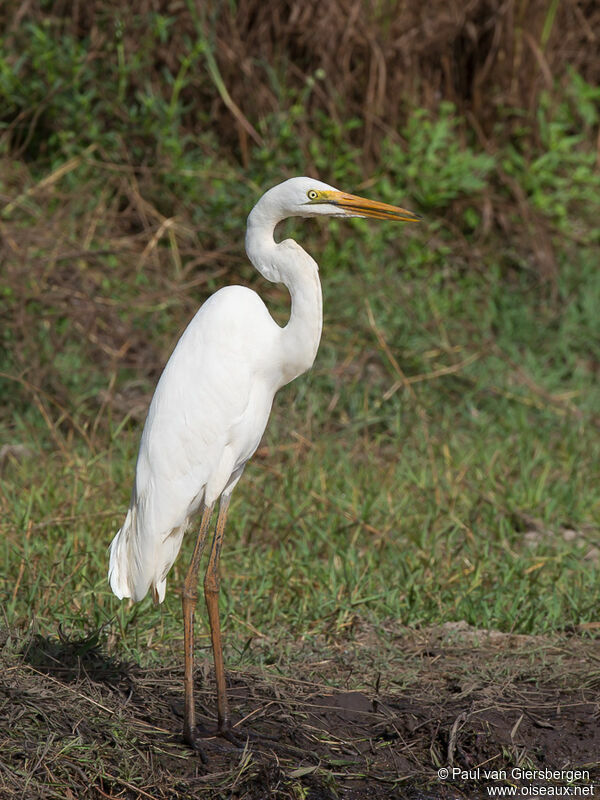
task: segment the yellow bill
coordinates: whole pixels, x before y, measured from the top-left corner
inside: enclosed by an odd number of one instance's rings
[[[421,216],[403,208],[339,191],[319,192],[319,197],[312,202],[328,203],[344,210],[348,215],[378,219],[413,222],[422,220]]]

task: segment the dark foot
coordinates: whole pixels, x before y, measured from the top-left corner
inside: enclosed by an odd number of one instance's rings
[[[192,731],[184,729],[183,736],[184,742],[193,750],[198,754],[203,764],[207,764],[207,758],[202,745],[202,738]]]
[[[198,753],[203,763],[207,763],[204,742],[215,739],[224,739],[233,745],[237,748],[242,749],[246,746],[248,739],[253,735],[239,732],[232,728],[230,724],[226,725],[221,725],[215,730],[209,730],[200,725],[196,726],[194,731],[184,729],[183,736],[184,742],[191,748]]]
[[[241,748],[245,747],[250,736],[251,735],[239,732],[231,727],[231,723],[226,725],[220,725],[215,735],[225,739],[237,747]]]

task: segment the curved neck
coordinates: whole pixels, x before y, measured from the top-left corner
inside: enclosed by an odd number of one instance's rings
[[[261,212],[257,205],[249,215],[246,237],[246,250],[251,263],[268,281],[284,283],[291,295],[291,313],[288,323],[282,330],[279,344],[280,356],[277,363],[281,387],[310,368],[315,359],[322,331],[322,294],[317,265],[313,258],[291,238],[276,244],[273,236],[274,228],[278,221]]]

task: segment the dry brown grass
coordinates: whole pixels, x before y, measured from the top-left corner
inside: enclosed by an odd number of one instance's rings
[[[139,87],[150,79],[160,93],[164,70],[175,76],[186,39],[202,38],[206,46],[209,80],[205,71],[198,71],[185,89],[184,100],[190,104],[188,126],[191,133],[202,127],[201,115],[208,113],[223,146],[239,148],[243,158],[252,140],[259,141],[258,122],[281,105],[278,82],[283,80],[287,89],[300,89],[320,71],[324,76],[305,97],[306,129],[316,124],[315,111],[322,110],[333,118],[359,116],[366,122],[359,134],[365,158],[374,159],[381,134],[394,132],[414,105],[435,108],[442,99],[453,101],[487,137],[499,115],[514,107],[535,113],[540,90],[551,87],[571,66],[593,85],[600,81],[600,61],[597,57],[600,8],[593,2],[530,0],[444,0],[376,3],[371,0],[289,0],[285,3],[247,0],[227,4],[216,0],[174,3],[170,0],[144,0],[126,8],[115,0],[94,0],[88,3],[55,0],[50,9],[38,0],[9,0],[0,12],[0,24],[7,30],[6,46],[9,51],[16,29],[29,19],[50,16],[61,22],[56,35],[63,31],[78,37],[89,37],[92,44],[90,58],[102,58],[103,47],[119,26],[127,54],[143,46],[147,15],[158,12],[174,20],[168,42],[154,49],[151,72],[138,75]]]
[[[167,340],[164,351],[158,352],[155,338],[148,335],[148,322],[160,309],[162,321],[169,320],[176,331],[181,319],[190,318],[198,304],[193,292],[210,280],[226,276],[238,264],[222,241],[210,249],[210,232],[201,242],[184,219],[164,216],[144,195],[140,174],[133,168],[118,168],[88,151],[35,181],[25,164],[6,158],[0,164],[5,180],[5,218],[0,220],[0,256],[3,285],[11,300],[0,312],[6,332],[10,331],[11,374],[1,373],[0,378],[11,383],[13,396],[37,407],[59,449],[63,448],[61,432],[76,431],[89,444],[107,404],[135,419],[145,414],[148,398],[137,377],[113,387],[118,369],[156,381],[160,365],[168,357],[170,344]],[[91,404],[84,397],[90,387],[80,386],[83,391],[74,409],[74,386],[64,384],[56,359],[73,355],[73,377],[76,381],[77,351],[99,367],[108,380]],[[71,172],[83,175],[77,192],[73,193],[60,182]]]
[[[597,712],[598,642],[565,639],[551,643],[540,637],[497,635],[489,638],[463,624],[413,633],[389,624],[384,631],[361,626],[350,640],[296,644],[288,655],[298,665],[294,679],[256,669],[230,673],[230,692],[241,741],[239,747],[212,737],[205,741],[205,762],[185,747],[180,738],[181,675],[178,667],[145,668],[123,663],[103,653],[96,638],[79,640],[33,637],[22,647],[23,658],[13,652],[15,644],[2,635],[5,703],[0,708],[3,754],[0,770],[1,797],[180,798],[200,797],[279,798],[309,798],[470,797],[484,796],[485,780],[439,782],[435,775],[439,766],[504,768],[558,766],[590,770],[590,782],[599,776]],[[212,684],[208,668],[198,678],[202,725],[214,726]]]
[[[318,111],[336,120],[361,117],[364,126],[348,133],[360,145],[365,167],[377,160],[381,134],[396,136],[408,112],[416,105],[435,108],[442,99],[451,100],[466,114],[486,150],[496,149],[494,123],[513,106],[534,117],[539,92],[572,67],[591,83],[600,81],[600,60],[596,57],[600,10],[594,3],[494,0],[373,3],[366,0],[344,0],[273,3],[245,0],[236,3],[145,0],[128,8],[113,0],[43,4],[38,0],[10,0],[0,8],[0,27],[5,29],[4,51],[9,62],[19,57],[18,32],[28,21],[52,20],[54,34],[89,38],[89,60],[106,58],[107,44],[119,28],[128,60],[144,43],[151,13],[161,13],[172,20],[168,41],[153,48],[149,71],[129,74],[127,91],[134,92],[150,81],[158,94],[170,91],[164,72],[176,76],[187,38],[205,41],[206,69],[195,70],[182,90],[187,132],[202,131],[207,116],[222,148],[245,161],[250,147],[259,139],[260,121],[289,101],[289,92],[298,92],[319,73],[326,77],[302,95],[306,110],[297,127],[305,146],[319,124]],[[189,291],[208,279],[240,266],[236,254],[203,230],[201,245],[175,200],[165,213],[152,195],[153,170],[145,165],[109,164],[95,146],[34,181],[15,157],[25,152],[44,114],[44,106],[25,109],[17,119],[6,120],[2,140],[11,142],[12,158],[2,163],[5,208],[0,230],[5,283],[16,288],[19,308],[12,307],[10,325],[14,333],[14,357],[59,403],[66,402],[46,352],[20,347],[30,336],[30,309],[35,303],[48,321],[69,317],[94,357],[147,373],[142,361],[160,362],[168,354],[148,352],[148,338],[100,291],[110,257],[147,276],[155,289],[143,298],[147,309],[167,294],[189,316],[195,306]],[[492,228],[511,238],[531,257],[542,280],[555,283],[557,269],[551,234],[541,216],[533,211],[518,184],[498,168],[499,191],[489,186],[481,200],[483,234]],[[72,197],[60,187],[64,177],[84,166],[97,177],[78,191],[93,200],[75,214]],[[59,353],[71,332],[53,326],[51,347]],[[63,121],[43,119],[44,136]],[[479,256],[469,242],[464,258]]]

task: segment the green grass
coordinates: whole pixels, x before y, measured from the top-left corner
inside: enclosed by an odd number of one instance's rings
[[[378,625],[391,618],[415,627],[464,618],[474,626],[526,633],[565,631],[596,620],[599,601],[600,439],[598,434],[600,274],[597,267],[599,181],[594,144],[597,91],[573,74],[565,90],[543,97],[534,137],[526,124],[496,153],[484,152],[448,103],[435,114],[417,111],[399,138],[384,141],[382,163],[361,189],[365,194],[418,205],[427,219],[415,228],[358,222],[288,223],[286,228],[320,261],[325,300],[324,337],[315,368],[279,393],[263,445],[234,494],[223,558],[223,614],[231,656],[244,660],[278,659],[280,639],[349,634],[357,617]],[[112,105],[94,89],[98,62],[88,62],[82,43],[53,49],[49,28],[30,28],[32,64],[47,68],[46,81],[22,81],[27,61],[0,60],[0,90],[15,114],[52,88],[41,120],[19,144],[29,163],[13,158],[4,139],[3,225],[9,235],[7,271],[1,294],[9,322],[2,330],[2,442],[26,448],[20,460],[6,454],[0,469],[1,594],[5,624],[20,630],[104,630],[110,641],[148,660],[181,640],[179,590],[194,539],[191,532],[172,572],[164,606],[119,604],[106,583],[107,548],[127,509],[144,407],[173,343],[199,303],[226,281],[248,282],[261,292],[280,321],[288,315],[288,293],[255,277],[241,250],[245,216],[262,189],[289,174],[305,172],[307,152],[326,180],[360,192],[362,179],[352,134],[360,122],[321,119],[320,137],[302,128],[302,96],[281,94],[289,110],[261,120],[262,146],[251,149],[245,169],[225,157],[206,131],[196,138],[176,135],[185,115],[180,95],[201,52],[190,49],[165,101],[148,86],[135,92],[128,82],[143,65],[115,58],[107,78],[131,113],[111,131]],[[71,128],[51,135],[42,154],[43,127],[68,99]],[[514,235],[499,226],[482,232],[486,196]],[[157,163],[146,172],[129,164],[121,149],[134,129],[138,134],[128,153],[134,163]],[[549,273],[537,263],[548,251]],[[166,20],[155,18],[157,36]]]
[[[587,326],[588,296],[598,289],[590,263],[578,265],[589,277],[563,306],[544,304],[525,283],[505,289],[496,272],[445,279],[431,275],[407,278],[395,265],[406,245],[398,238],[372,255],[358,233],[358,243],[367,268],[354,274],[322,264],[327,319],[321,349],[314,370],[281,391],[263,444],[235,493],[223,557],[222,609],[230,647],[243,659],[275,659],[278,639],[348,634],[356,617],[376,623],[391,618],[415,627],[464,618],[474,626],[526,633],[566,630],[596,619],[599,598],[597,537],[600,508],[597,491],[600,443],[593,417],[599,396],[595,379],[585,365],[586,339],[576,321]],[[4,614],[9,625],[52,632],[60,624],[79,631],[103,627],[125,647],[145,656],[181,639],[179,592],[194,538],[191,533],[171,574],[165,604],[156,610],[148,600],[131,608],[112,597],[106,581],[107,548],[127,506],[141,425],[120,425],[107,409],[91,449],[79,435],[65,436],[30,409],[12,423],[10,436],[32,452],[18,464],[8,459],[1,480]],[[412,234],[407,247],[426,246],[424,232]],[[285,291],[276,290],[275,307],[286,307]],[[357,233],[349,223],[348,239]]]
[[[241,12],[237,4],[210,4],[196,17],[189,2],[170,15],[117,11],[100,2],[88,15],[21,7],[0,46],[0,643],[5,694],[0,794],[48,796],[241,797],[331,797],[368,788],[372,795],[440,793],[437,768],[447,762],[586,768],[596,762],[592,695],[596,685],[600,592],[600,270],[600,179],[597,145],[600,90],[553,60],[551,34],[563,8],[556,2],[544,16],[535,62],[562,77],[555,85],[522,67],[519,28],[496,21],[493,38],[499,53],[515,53],[510,98],[526,97],[533,111],[509,107],[500,64],[461,58],[472,77],[454,96],[472,110],[463,118],[452,103],[432,100],[459,75],[443,54],[447,23],[432,16],[425,31],[444,60],[443,81],[410,71],[430,109],[413,108],[383,58],[396,34],[361,14],[355,23],[334,3],[325,22],[344,31],[336,76],[299,57],[285,49],[298,35],[288,19]],[[221,611],[233,716],[256,737],[242,752],[209,740],[205,765],[182,745],[180,733],[182,654],[181,587],[195,538],[191,529],[168,579],[164,604],[118,602],[107,585],[108,547],[126,512],[145,412],[162,367],[197,306],[225,283],[242,283],[258,290],[279,323],[289,315],[289,293],[257,276],[242,252],[246,215],[264,189],[294,174],[309,174],[348,190],[411,208],[425,217],[421,225],[332,220],[285,222],[277,234],[294,236],[320,263],[326,320],[315,367],[279,392],[265,437],[233,496],[222,559]],[[215,705],[206,614],[198,603],[196,704],[210,717]],[[370,718],[346,720],[320,699],[363,693]],[[490,39],[489,20],[475,24],[473,42]],[[422,40],[401,58],[422,64]],[[370,95],[376,103],[363,121],[354,115]],[[221,46],[241,56],[232,73]],[[519,634],[487,637],[481,629]],[[252,53],[259,34],[261,59]]]

